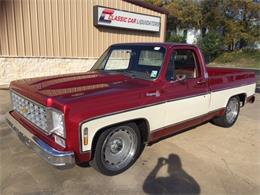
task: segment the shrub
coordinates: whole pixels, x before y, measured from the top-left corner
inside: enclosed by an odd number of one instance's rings
[[[201,49],[203,52],[206,58],[209,58],[210,62],[211,61],[217,57],[223,52],[224,42],[222,37],[218,34],[214,32],[210,32],[203,37],[198,40],[198,45]]]
[[[167,41],[169,42],[180,43],[186,43],[186,37],[184,36],[173,34],[175,35],[170,35],[172,36],[168,37]]]

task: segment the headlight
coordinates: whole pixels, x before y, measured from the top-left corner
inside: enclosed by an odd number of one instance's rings
[[[51,118],[50,122],[51,128],[50,133],[55,133],[55,134],[60,136],[64,138],[66,138],[65,130],[64,119],[64,114],[59,111],[52,109],[48,110],[50,111],[50,118]]]

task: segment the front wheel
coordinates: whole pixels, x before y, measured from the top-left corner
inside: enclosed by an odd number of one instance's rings
[[[108,175],[116,175],[123,172],[127,169],[136,161],[140,154],[142,146],[140,133],[138,128],[135,123],[128,123],[128,124],[116,126],[106,130],[99,137],[94,155],[94,159],[91,161],[91,165],[96,169],[103,174]]]
[[[224,115],[213,119],[212,122],[217,125],[219,126],[226,127],[231,127],[236,121],[238,117],[240,110],[240,101],[239,97],[235,96],[230,98],[227,104]]]

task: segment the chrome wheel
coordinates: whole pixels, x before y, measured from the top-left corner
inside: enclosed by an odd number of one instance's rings
[[[101,158],[102,162],[107,169],[113,171],[117,171],[122,169],[126,167],[133,159],[136,153],[137,149],[137,143],[138,139],[135,130],[128,126],[120,126],[109,133],[106,138],[102,146],[101,153]]]
[[[239,100],[238,102],[237,98],[231,98],[228,104],[226,110],[227,108],[226,113],[226,118],[228,123],[231,124],[235,121],[238,115],[239,111]]]

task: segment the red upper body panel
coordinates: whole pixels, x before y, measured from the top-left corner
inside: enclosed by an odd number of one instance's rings
[[[238,69],[224,68],[217,68],[213,67],[215,68],[207,68],[208,73],[209,77],[208,81],[209,83],[210,88],[212,91],[216,91],[225,89],[237,86],[251,84],[256,82],[255,72],[250,72]]]

